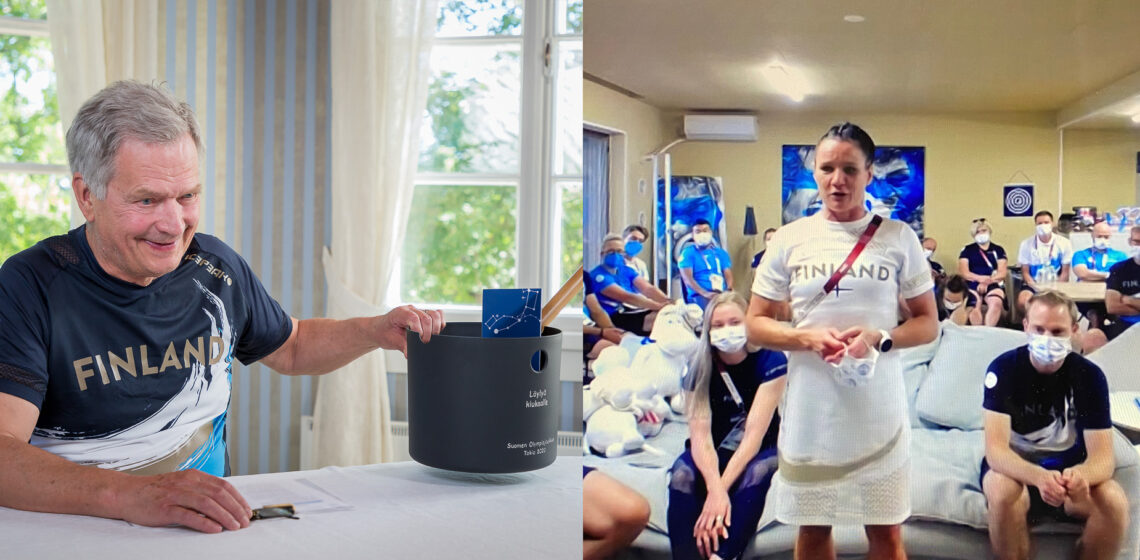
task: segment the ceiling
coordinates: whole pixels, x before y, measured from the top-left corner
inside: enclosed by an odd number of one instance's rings
[[[661,109],[694,110],[792,111],[924,113],[1012,111],[1055,111],[1059,124],[1086,127],[1139,127],[1128,116],[1140,112],[1140,4],[1135,0],[1023,0],[1019,1],[851,0],[584,0],[584,70],[588,78],[631,93]],[[759,71],[774,62],[801,69],[809,94],[799,104],[780,94]],[[865,17],[861,24],[843,21],[849,13]]]

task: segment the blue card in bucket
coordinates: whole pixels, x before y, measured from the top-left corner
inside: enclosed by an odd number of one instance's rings
[[[541,289],[536,289],[483,289],[482,326],[482,337],[540,337]]]

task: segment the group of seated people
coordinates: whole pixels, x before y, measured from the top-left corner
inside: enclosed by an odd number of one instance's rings
[[[1140,319],[1140,272],[1140,227],[1132,227],[1130,243],[1131,255],[1109,247],[1113,229],[1105,222],[1097,222],[1092,229],[1093,246],[1075,253],[1069,239],[1053,232],[1054,218],[1049,210],[1036,213],[1034,233],[1020,243],[1018,254],[1016,309],[1023,317],[1027,300],[1044,284],[1073,281],[1106,283],[1105,302],[1078,303],[1078,309],[1087,322],[1076,342],[1079,350],[1086,354],[1104,345]],[[625,332],[648,335],[657,311],[671,300],[651,282],[646,263],[639,256],[649,233],[640,225],[630,225],[621,234],[611,233],[604,238],[601,251],[602,263],[590,271],[586,279],[586,312],[592,323],[585,328],[590,358],[610,344],[617,344]],[[1019,325],[1009,317],[1010,307],[1006,292],[1006,278],[1010,273],[1006,249],[990,240],[994,229],[983,217],[972,221],[970,232],[974,240],[959,252],[957,272],[949,274],[934,258],[938,242],[929,236],[922,241],[934,280],[940,320],[948,319],[959,325]],[[678,263],[685,301],[705,307],[712,297],[733,290],[732,260],[727,252],[714,241],[710,223],[699,219],[692,225],[692,244],[684,248]],[[758,252],[751,262],[753,270],[759,265],[765,251]],[[776,230],[771,227],[764,232],[765,243]]]
[[[1068,343],[1078,330],[1076,304],[1053,290],[1029,296],[1024,326],[1030,337],[1028,344],[1001,354],[987,368],[983,404],[985,419],[985,450],[978,480],[984,494],[991,524],[988,528],[993,553],[999,558],[1030,558],[1031,551],[1030,524],[1052,519],[1085,525],[1076,551],[1080,558],[1111,558],[1120,549],[1128,523],[1128,497],[1113,477],[1114,465],[1107,382],[1098,366],[1076,354]],[[695,361],[686,414],[691,437],[670,470],[667,525],[673,559],[740,559],[755,534],[777,466],[778,406],[786,387],[787,360],[782,352],[746,345],[746,299],[730,291],[714,297],[704,312],[700,352]],[[629,546],[646,527],[651,510],[644,496],[595,469],[585,467],[583,485],[583,558],[602,560]],[[710,383],[714,367],[720,370],[725,385]],[[1049,433],[1025,427],[1050,425]],[[1060,440],[1074,443],[1058,447]],[[1134,238],[1140,246],[1140,230]]]
[[[1069,239],[1053,232],[1054,218],[1049,211],[1041,211],[1035,215],[1035,233],[1021,242],[1018,253],[1016,310],[1024,317],[1027,300],[1040,291],[1040,286],[1058,282],[1102,282],[1106,286],[1104,302],[1078,303],[1078,308],[1087,323],[1075,342],[1082,353],[1088,353],[1104,345],[1140,319],[1140,300],[1134,298],[1140,291],[1140,227],[1134,226],[1130,233],[1131,255],[1109,247],[1113,231],[1106,222],[1097,222],[1092,229],[1093,246],[1075,253]],[[940,320],[948,319],[959,325],[1000,326],[1010,310],[1006,292],[1006,278],[1010,273],[1007,254],[1002,246],[991,242],[992,227],[983,217],[972,222],[971,233],[975,242],[965,246],[959,253],[957,274],[948,274],[933,257],[938,245],[932,237],[922,241],[934,279]],[[1009,319],[1008,324],[1016,326],[1017,322]]]
[[[1035,216],[1036,232],[1019,245],[1018,264],[1022,278],[1016,301],[1030,343],[1002,355],[989,366],[984,397],[986,450],[979,479],[991,516],[990,541],[998,557],[1024,558],[1031,544],[1026,520],[1048,516],[1085,523],[1080,557],[1109,557],[1119,548],[1127,518],[1127,498],[1112,477],[1112,450],[1106,379],[1097,367],[1081,357],[1140,320],[1140,225],[1130,229],[1129,254],[1109,248],[1112,231],[1104,222],[1093,226],[1093,246],[1074,255],[1070,241],[1052,231],[1053,215],[1042,211]],[[683,250],[679,265],[688,300],[705,307],[700,364],[693,387],[708,387],[708,364],[718,364],[740,398],[699,392],[690,396],[691,403],[713,403],[717,406],[687,410],[691,438],[670,472],[668,526],[674,558],[737,558],[752,538],[775,467],[776,409],[785,382],[786,362],[781,352],[745,346],[745,299],[733,293],[728,253],[714,244],[707,223],[694,225],[693,245]],[[643,227],[631,226],[621,235],[607,235],[602,250],[603,263],[590,272],[587,303],[599,346],[619,342],[623,332],[648,333],[654,312],[669,301],[647,278],[643,261],[636,257],[647,235]],[[938,242],[928,237],[922,243],[933,276],[940,320],[948,319],[960,325],[999,325],[1009,308],[1006,298],[1007,253],[991,240],[992,226],[981,218],[970,226],[975,241],[960,250],[958,273],[948,275],[933,258]],[[605,558],[629,544],[645,526],[650,511],[645,498],[600,472],[588,468],[584,480],[584,558]],[[1051,400],[1068,389],[1039,386],[1062,373],[1080,381],[1074,406],[1080,410],[1079,429],[1062,422],[1064,430],[1081,430],[1078,444],[1062,453],[1042,451],[1026,443],[1037,435],[1018,432],[1027,425],[1044,425],[1049,418],[1022,417],[1043,409],[1035,399]],[[1080,282],[1105,282],[1104,305],[1082,304],[1079,309],[1068,298],[1046,289],[1048,284],[1069,281],[1072,274]],[[734,522],[745,530],[730,530],[729,511]],[[754,268],[764,259],[763,251],[754,257]],[[1077,326],[1080,318],[1088,318],[1088,329]]]
[[[621,336],[628,332],[645,336],[651,331],[657,311],[670,302],[669,298],[652,283],[645,261],[638,257],[648,236],[647,230],[639,225],[629,225],[621,234],[609,233],[603,239],[600,253],[601,262],[584,277],[586,291],[585,312],[589,320],[585,329],[587,357],[593,358],[608,345],[620,343]],[[731,256],[714,240],[710,221],[697,218],[692,226],[677,266],[680,273],[684,301],[705,308],[710,300],[722,293],[731,292],[734,287]],[[765,231],[765,242],[775,232],[775,228]],[[754,258],[754,265],[760,261],[762,251]]]
[[[671,302],[668,296],[653,284],[645,261],[639,257],[648,236],[647,230],[641,225],[629,225],[621,234],[609,233],[603,239],[600,253],[601,263],[591,269],[585,277],[585,312],[590,321],[585,328],[587,358],[593,358],[608,345],[620,343],[621,336],[628,332],[644,336],[649,334],[658,310]],[[684,248],[678,266],[684,285],[684,301],[705,307],[710,299],[733,288],[732,263],[728,253],[714,242],[711,225],[707,220],[697,219],[691,229],[691,243]]]

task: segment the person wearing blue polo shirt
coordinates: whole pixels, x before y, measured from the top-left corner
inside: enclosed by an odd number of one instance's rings
[[[1087,249],[1074,253],[1072,263],[1072,270],[1080,282],[1105,282],[1109,275],[1110,268],[1118,262],[1128,259],[1128,255],[1122,252],[1109,247],[1112,231],[1109,225],[1105,222],[1100,222],[1094,225],[1092,232],[1093,246]],[[1089,328],[1102,328],[1104,317],[1106,311],[1103,302],[1077,303],[1079,311],[1089,319]]]
[[[1133,226],[1130,232],[1129,249],[1129,258],[1117,263],[1111,267],[1106,282],[1106,291],[1105,302],[1108,313],[1116,315],[1117,319],[1114,323],[1106,325],[1104,331],[1110,341],[1140,321],[1140,271],[1140,226]]]
[[[710,223],[702,218],[694,221],[693,232],[694,244],[684,249],[679,266],[681,276],[688,290],[686,297],[687,303],[695,303],[703,309],[716,294],[731,291],[733,287],[732,264],[728,253],[714,244]]]
[[[609,315],[615,327],[646,336],[652,327],[653,313],[669,302],[668,296],[652,285],[647,279],[625,264],[624,239],[620,234],[610,233],[603,239],[601,255],[603,262],[590,271],[589,280],[600,306]]]
[[[1078,252],[1074,254],[1072,262],[1073,269],[1079,281],[1094,282],[1104,282],[1109,276],[1109,271],[1112,266],[1121,261],[1128,259],[1128,255],[1109,246],[1112,230],[1106,222],[1098,222],[1092,229],[1093,246]]]

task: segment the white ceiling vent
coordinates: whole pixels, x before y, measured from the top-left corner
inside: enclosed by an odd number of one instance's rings
[[[758,138],[756,117],[752,115],[717,115],[684,115],[684,132],[687,140],[747,142],[755,142]]]

